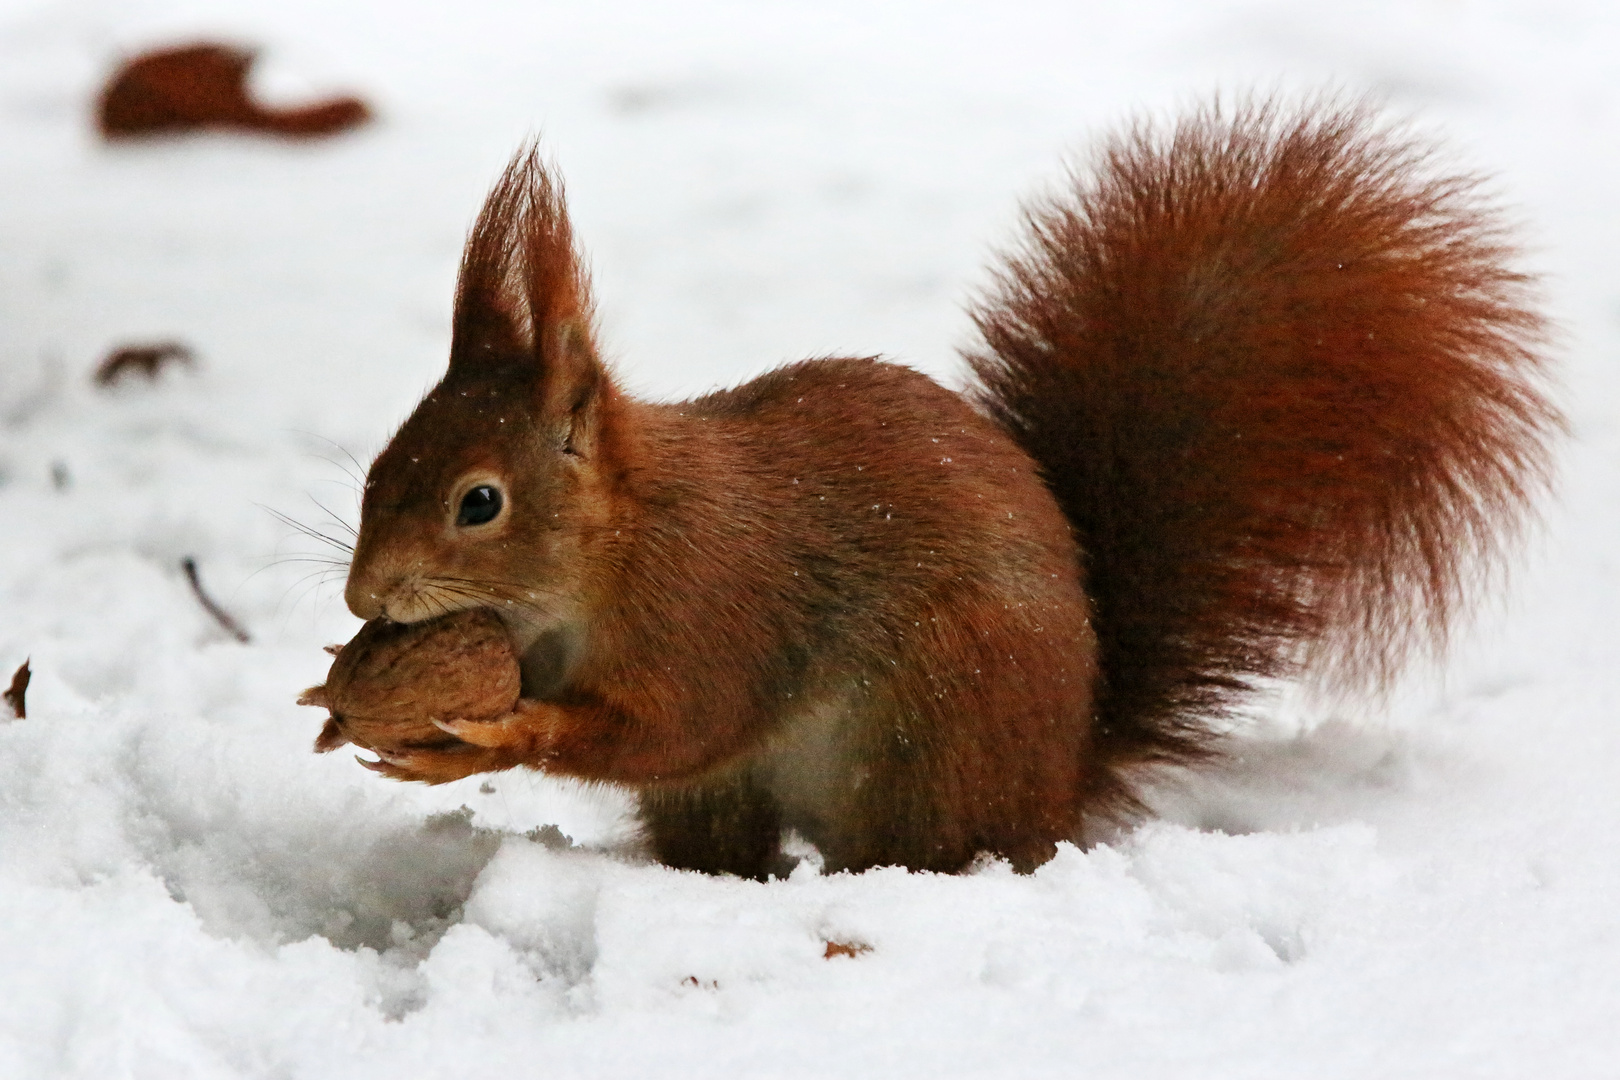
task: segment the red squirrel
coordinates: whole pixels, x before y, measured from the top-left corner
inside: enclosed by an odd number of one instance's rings
[[[1141,123],[1109,141],[1063,193],[1026,209],[1026,234],[972,314],[978,332],[963,393],[879,358],[810,359],[680,404],[643,403],[623,393],[596,349],[591,294],[559,184],[529,147],[506,168],[471,231],[457,284],[448,370],[370,467],[345,595],[355,616],[409,623],[476,606],[500,612],[522,662],[522,699],[500,719],[440,721],[453,740],[378,742],[377,772],[436,783],[520,765],[635,789],[651,850],[668,865],[758,878],[779,871],[787,829],[815,844],[830,871],[881,866],[957,872],[987,852],[1023,870],[1139,809],[1132,783],[1144,765],[1193,763],[1218,750],[1215,730],[1264,683],[1311,673],[1336,685],[1385,685],[1408,657],[1436,649],[1548,480],[1550,440],[1562,423],[1546,392],[1545,326],[1504,229],[1473,178],[1436,169],[1432,149],[1381,126],[1365,107],[1330,103],[1204,108],[1169,128]]]

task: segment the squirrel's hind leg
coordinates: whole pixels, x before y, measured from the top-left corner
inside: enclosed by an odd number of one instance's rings
[[[785,876],[792,864],[780,853],[781,815],[773,797],[744,772],[702,784],[644,789],[641,795],[641,816],[654,856],[664,864],[678,868],[762,880],[772,875]]]

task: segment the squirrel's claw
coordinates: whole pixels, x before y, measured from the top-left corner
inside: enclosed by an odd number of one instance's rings
[[[330,699],[325,685],[321,684],[307,689],[301,693],[297,700],[297,705],[330,708]]]
[[[392,779],[405,780],[419,779],[407,770],[388,760],[380,754],[377,760],[368,760],[356,753],[355,759],[359,764],[367,769]]]
[[[372,752],[377,755],[377,760],[368,760],[357,754],[354,759],[364,767],[391,779],[406,781],[424,780],[430,782],[437,782],[435,777],[427,774],[415,753],[391,753],[373,749]]]

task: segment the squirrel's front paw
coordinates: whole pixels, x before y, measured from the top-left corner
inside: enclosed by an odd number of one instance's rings
[[[494,751],[464,743],[450,743],[441,746],[388,750],[373,750],[378,760],[368,760],[360,755],[355,755],[357,761],[366,768],[389,778],[404,781],[417,781],[432,784],[444,783],[485,772],[498,771],[516,764]]]
[[[510,712],[492,719],[475,719],[433,720],[436,727],[467,744],[510,755],[518,763],[540,766],[549,755],[562,724],[562,709],[555,704],[527,699],[519,699]]]
[[[558,707],[536,701],[519,701],[511,713],[489,720],[433,720],[434,727],[454,738],[426,745],[368,745],[377,758],[374,762],[357,755],[357,760],[368,769],[393,779],[439,784],[483,772],[497,771],[520,765],[543,766],[559,723]]]

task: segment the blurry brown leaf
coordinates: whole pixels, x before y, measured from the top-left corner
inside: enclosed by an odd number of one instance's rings
[[[26,660],[13,675],[9,688],[2,696],[14,713],[17,719],[26,719],[26,705],[25,696],[31,677],[30,660]]]
[[[850,957],[852,958],[872,951],[872,946],[861,943],[845,943],[828,941],[824,954],[824,959],[831,959],[838,956]]]
[[[327,136],[362,124],[371,118],[371,109],[357,97],[343,96],[297,108],[267,108],[252,100],[245,82],[256,55],[253,50],[218,43],[200,42],[145,52],[128,59],[109,79],[98,104],[97,123],[102,135],[109,140],[211,129],[236,129],[296,138]]]
[[[94,375],[94,382],[100,386],[109,386],[136,374],[151,382],[156,379],[165,366],[176,365],[191,368],[195,366],[194,354],[188,347],[177,342],[163,342],[148,345],[126,346],[114,350],[98,366]]]

